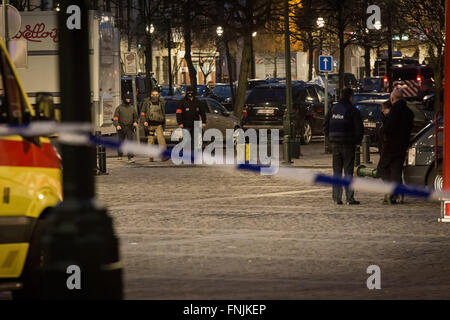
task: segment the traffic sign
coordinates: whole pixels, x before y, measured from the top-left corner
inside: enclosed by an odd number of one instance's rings
[[[333,60],[332,56],[319,56],[319,71],[322,72],[331,72],[333,68]]]

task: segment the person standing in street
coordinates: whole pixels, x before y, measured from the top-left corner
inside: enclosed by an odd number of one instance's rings
[[[138,116],[134,107],[131,103],[131,97],[132,95],[128,90],[123,97],[123,103],[118,106],[115,111],[113,119],[113,123],[117,131],[118,135],[120,141],[129,140],[134,140],[134,135],[135,129],[137,125]],[[134,163],[133,155],[129,153],[127,155],[129,163]],[[119,149],[118,154],[119,161],[121,160],[123,154]]]
[[[144,100],[143,108],[141,114],[141,118],[143,116],[144,126],[148,128],[149,135],[148,136],[148,144],[154,145],[156,137],[158,145],[164,149],[166,148],[166,144],[164,134],[164,129],[166,116],[165,111],[165,101],[160,95],[158,91],[155,88],[151,93],[150,97]],[[150,162],[155,160],[150,156]],[[162,160],[168,160],[163,158]]]
[[[359,110],[352,104],[353,90],[349,88],[344,88],[341,94],[341,98],[339,102],[333,106],[326,116],[324,124],[324,131],[325,135],[329,140],[331,145],[332,151],[333,173],[335,177],[342,177],[342,172],[344,172],[344,177],[348,178],[353,176],[355,157],[355,149],[356,145],[360,144],[362,140],[364,132],[363,124]],[[333,185],[332,190],[332,198],[335,204],[342,205],[342,186]],[[346,198],[346,203],[350,205],[356,205],[361,203],[354,199],[354,191],[347,187],[345,188]]]
[[[414,114],[408,107],[406,102],[403,98],[403,94],[400,87],[395,87],[390,96],[391,108],[387,114],[383,126],[383,141],[382,153],[378,164],[379,176],[385,181],[401,184],[402,180],[403,165],[409,145],[411,134],[413,128]],[[397,204],[397,195],[385,195],[383,203]]]
[[[193,152],[194,148],[195,137],[194,134],[194,122],[201,119],[202,123],[202,128],[204,128],[206,124],[206,109],[203,102],[199,100],[195,97],[195,92],[193,87],[189,86],[186,91],[186,95],[176,112],[177,122],[180,128],[185,129],[190,133],[191,141],[191,149]]]

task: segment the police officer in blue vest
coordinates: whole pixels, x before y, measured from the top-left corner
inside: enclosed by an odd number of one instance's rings
[[[354,168],[355,156],[355,147],[361,143],[364,132],[363,124],[359,110],[352,104],[353,90],[349,88],[344,88],[341,93],[341,98],[339,102],[333,106],[326,116],[324,124],[324,133],[329,139],[332,148],[333,162],[333,174],[338,177],[342,177],[342,171],[345,177],[352,177]],[[333,185],[332,197],[335,204],[342,205],[342,186]],[[354,192],[348,188],[345,188],[346,194],[346,203],[352,205],[361,204],[354,199]]]

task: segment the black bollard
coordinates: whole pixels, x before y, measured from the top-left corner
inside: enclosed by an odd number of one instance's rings
[[[361,146],[359,145],[357,145],[355,149],[355,162],[354,166],[357,167],[361,164]]]
[[[367,164],[371,164],[372,163],[370,160],[370,136],[368,135],[364,135],[363,138],[362,142],[363,154],[363,163]]]

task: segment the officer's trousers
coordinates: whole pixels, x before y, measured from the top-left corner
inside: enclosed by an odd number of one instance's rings
[[[336,177],[342,177],[342,172],[344,173],[344,177],[352,177],[354,168],[355,156],[355,145],[351,144],[332,143],[333,167],[333,175]],[[334,202],[342,201],[342,186],[333,185],[332,190],[332,197]],[[346,201],[350,201],[350,202],[354,200],[354,191],[346,187],[345,189],[346,197]]]
[[[134,128],[131,124],[131,126],[122,126],[122,129],[117,131],[118,133],[118,137],[120,141],[129,140],[134,140]],[[133,154],[129,153],[127,155],[128,159],[131,159],[133,156]],[[118,156],[121,157],[122,157],[123,153],[119,150],[118,151]]]

